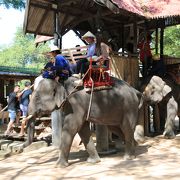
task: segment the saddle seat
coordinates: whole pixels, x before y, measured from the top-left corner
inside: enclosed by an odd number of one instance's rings
[[[109,65],[105,66],[106,65],[92,65],[92,59],[90,59],[90,63],[87,75],[86,76],[84,79],[84,88],[88,89],[94,87],[94,88],[99,90],[106,89],[108,89],[105,87],[112,87],[113,83],[114,84],[111,78],[110,74],[110,70]]]

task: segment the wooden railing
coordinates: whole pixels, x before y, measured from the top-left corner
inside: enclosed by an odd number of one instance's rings
[[[62,55],[72,63],[76,63],[77,58],[78,59],[81,59],[86,57],[87,50],[87,46],[81,46],[79,47],[72,48],[66,49],[62,49],[61,51],[61,55]]]

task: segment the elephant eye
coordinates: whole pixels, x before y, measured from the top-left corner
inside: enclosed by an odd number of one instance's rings
[[[56,93],[56,90],[54,90],[53,95],[54,97]]]

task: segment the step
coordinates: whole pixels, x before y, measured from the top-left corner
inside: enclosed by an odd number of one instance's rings
[[[36,118],[37,121],[51,121],[51,117],[42,117],[40,118]]]

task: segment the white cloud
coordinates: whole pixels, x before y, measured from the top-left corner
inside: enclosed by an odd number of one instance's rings
[[[16,31],[17,27],[21,26],[23,25],[24,15],[24,11],[20,11],[13,9],[6,9],[2,7],[0,7],[0,45],[7,45],[11,43],[13,41],[14,35]]]

